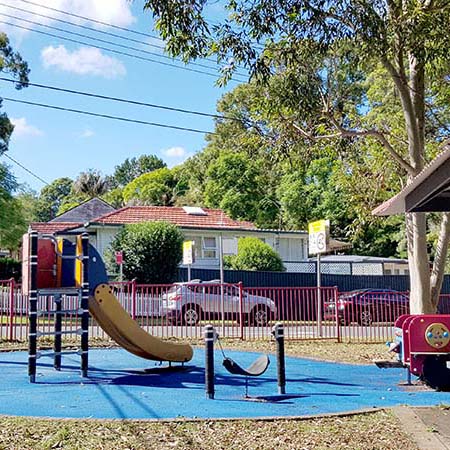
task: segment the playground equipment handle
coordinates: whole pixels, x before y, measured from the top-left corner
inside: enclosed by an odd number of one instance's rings
[[[55,248],[55,252],[57,256],[63,259],[77,259],[82,260],[84,256],[82,255],[63,255],[58,249],[58,243],[56,239],[53,235],[45,234],[39,236],[41,237],[39,238],[49,240],[54,244]]]

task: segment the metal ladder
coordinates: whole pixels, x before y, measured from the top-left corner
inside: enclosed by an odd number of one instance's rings
[[[88,308],[89,290],[88,270],[89,254],[89,237],[87,233],[81,234],[81,254],[71,255],[64,255],[56,250],[58,257],[68,259],[74,259],[80,261],[82,274],[81,287],[66,287],[37,289],[38,252],[38,233],[31,231],[30,236],[30,278],[29,301],[29,325],[28,368],[29,382],[36,383],[37,360],[42,357],[53,357],[55,370],[60,370],[62,355],[76,354],[81,357],[80,365],[81,377],[87,377],[88,365],[89,312]],[[72,334],[73,330],[62,330],[62,316],[70,313],[78,315],[81,319],[81,326],[76,330],[76,334],[81,336],[81,344],[79,350],[67,351],[62,351],[62,336],[66,334]],[[45,332],[38,330],[38,317],[50,314],[54,316],[54,331]],[[46,352],[38,351],[38,339],[44,336],[54,336],[54,347],[52,352]],[[38,310],[38,301],[40,296],[49,296],[53,297],[54,308],[49,311]],[[77,297],[78,309],[63,309],[63,300],[71,297]],[[53,240],[57,250],[57,245],[54,236],[44,236],[40,238]]]

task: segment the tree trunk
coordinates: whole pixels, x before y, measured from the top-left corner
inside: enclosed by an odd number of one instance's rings
[[[410,312],[413,314],[423,314],[436,312],[431,303],[429,258],[427,253],[426,232],[426,219],[424,213],[408,213],[406,217],[408,244],[408,256],[410,275]]]

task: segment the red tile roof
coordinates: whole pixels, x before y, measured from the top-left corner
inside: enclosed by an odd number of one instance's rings
[[[72,229],[77,228],[83,225],[82,223],[66,222],[34,222],[30,224],[31,230],[36,231],[40,233],[47,234],[52,234],[56,232],[60,232],[65,231]]]
[[[125,224],[138,223],[148,221],[167,221],[181,227],[196,228],[212,228],[235,229],[241,229],[252,230],[256,229],[255,225],[251,222],[234,220],[230,218],[221,210],[202,208],[207,215],[194,215],[186,213],[184,209],[179,207],[141,206],[130,206],[118,210],[100,217],[92,221],[91,224],[99,223],[102,224]]]

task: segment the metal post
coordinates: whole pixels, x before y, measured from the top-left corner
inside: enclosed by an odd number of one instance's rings
[[[222,329],[222,336],[225,336],[225,313],[224,290],[224,278],[223,255],[223,240],[222,233],[220,233],[219,236],[219,261],[220,283],[221,307],[222,323],[221,321]]]
[[[318,333],[319,337],[322,337],[322,311],[321,290],[321,266],[320,253],[317,253],[317,301],[318,299],[317,306],[317,323]]]
[[[285,364],[284,336],[284,326],[280,323],[276,323],[272,330],[274,336],[276,341],[277,370],[278,394],[285,394],[286,392],[285,385],[286,387]]]
[[[37,303],[38,299],[37,282],[38,256],[38,233],[34,231],[29,234],[29,246],[30,250],[29,255],[30,278],[29,299],[29,332],[28,339],[29,337],[28,352],[28,373],[30,382],[34,383],[36,379],[37,346]]]
[[[243,340],[244,338],[244,323],[243,302],[243,286],[242,282],[238,282],[239,288],[239,319],[240,335],[240,339]]]
[[[54,294],[55,310],[55,325],[54,329],[55,333],[54,342],[54,367],[57,371],[61,369],[61,361],[62,341],[62,337],[61,333],[62,329],[62,317],[61,313],[62,305],[62,298],[61,294]]]
[[[336,331],[337,343],[341,342],[341,331],[339,315],[338,310],[338,289],[336,286],[334,289],[334,293],[335,313],[335,323]],[[345,310],[344,313],[345,315]]]
[[[81,336],[81,377],[87,377],[88,365],[89,329],[88,331],[89,323],[89,311],[88,309],[89,295],[89,237],[88,233],[83,233],[81,237],[82,243],[82,266],[83,274],[82,281],[81,304],[82,313],[81,324],[82,333]]]
[[[215,390],[214,389],[214,345],[215,331],[213,325],[206,325],[204,329],[205,349],[205,390],[207,398],[214,399]]]
[[[13,341],[14,336],[14,332],[15,304],[14,299],[15,301],[15,281],[13,277],[12,279],[11,277],[9,286],[10,288],[10,294],[9,311],[10,315],[9,320],[9,341]]]

